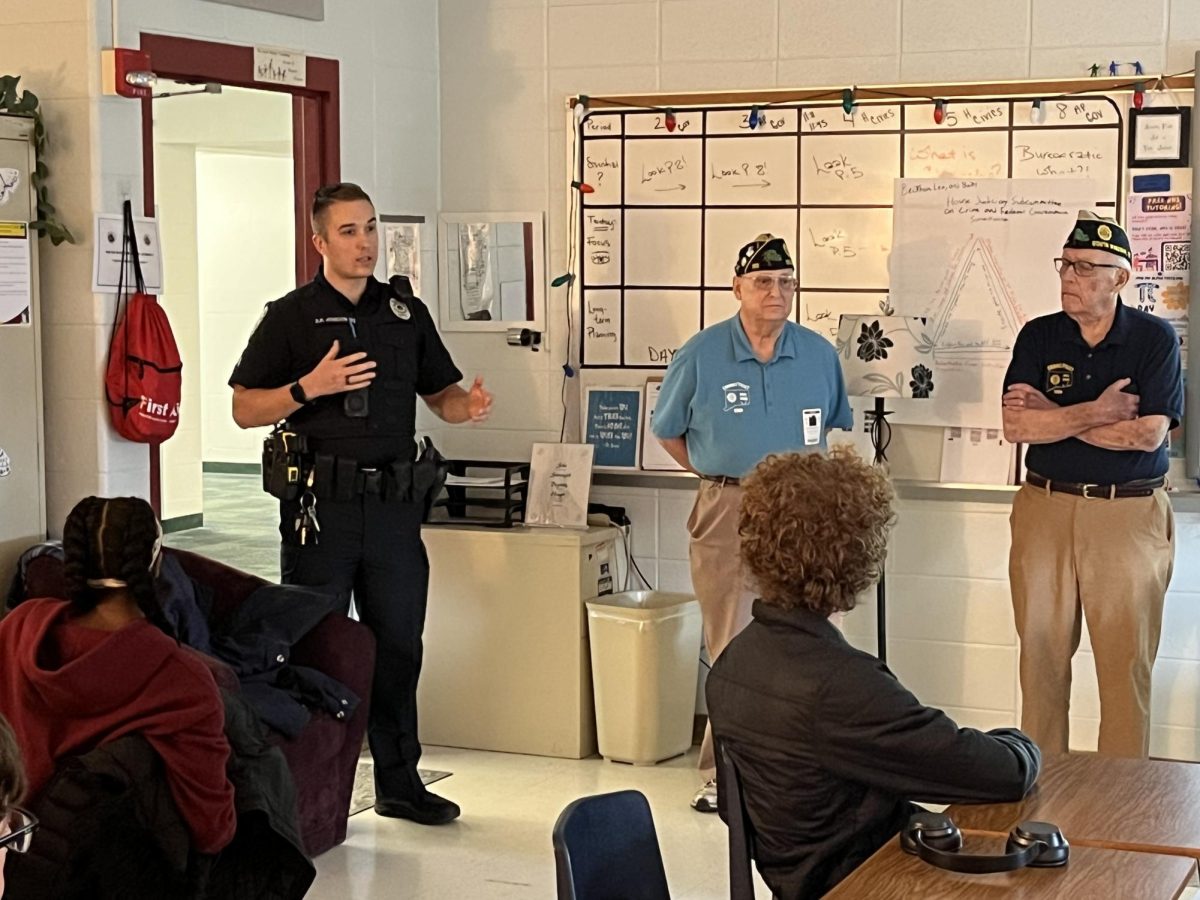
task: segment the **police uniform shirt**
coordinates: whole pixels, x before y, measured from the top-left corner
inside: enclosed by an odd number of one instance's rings
[[[739,477],[747,474],[769,453],[825,449],[827,428],[852,428],[852,415],[836,350],[820,335],[793,322],[787,322],[776,343],[774,358],[763,364],[754,353],[738,315],[695,334],[677,353],[668,368],[653,417],[653,433],[660,438],[686,437],[691,466],[705,475]]]
[[[1081,334],[1078,324],[1062,311],[1029,321],[1019,333],[1004,384],[1028,383],[1061,407],[1096,400],[1114,381],[1128,377],[1132,381],[1125,390],[1140,396],[1138,416],[1166,415],[1172,428],[1178,425],[1183,413],[1183,389],[1179,341],[1173,328],[1161,318],[1125,306],[1118,300],[1113,324],[1102,342],[1090,348]],[[1113,484],[1165,475],[1168,465],[1166,442],[1155,451],[1111,450],[1093,446],[1073,437],[1052,443],[1029,445],[1024,462],[1027,469],[1048,479],[1093,484]]]
[[[357,306],[334,288],[319,270],[313,281],[268,304],[228,382],[251,389],[270,389],[289,385],[313,370],[337,339],[340,343],[340,357],[362,350],[376,365],[376,377],[367,389],[369,414],[366,418],[348,417],[344,410],[346,392],[320,397],[288,416],[292,427],[309,437],[309,450],[354,459],[364,466],[376,466],[414,455],[416,395],[433,395],[463,379],[442,342],[427,308],[415,297],[398,297],[388,286],[371,277]]]

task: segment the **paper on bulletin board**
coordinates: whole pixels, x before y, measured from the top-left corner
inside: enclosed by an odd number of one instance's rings
[[[23,222],[0,222],[0,325],[29,325],[32,294],[31,240],[28,225]]]
[[[380,217],[380,226],[383,232],[384,245],[385,281],[396,275],[402,275],[409,278],[414,294],[419,297],[423,296],[421,285],[421,244],[420,229],[425,217],[417,216],[389,216],[385,215]]]
[[[653,417],[663,383],[661,378],[647,379],[645,390],[641,466],[643,470],[662,471],[684,471],[683,467],[666,451],[652,432]]]
[[[1015,446],[1004,440],[1002,430],[993,428],[947,427],[944,431],[940,475],[939,479],[944,485],[953,483],[1004,485],[1015,484]]]
[[[94,293],[117,293],[121,274],[122,240],[124,226],[122,213],[111,214],[101,213],[95,217],[95,245],[93,265],[93,284],[92,289]],[[147,292],[157,294],[163,292],[161,244],[158,222],[154,218],[134,217],[134,229],[139,256],[139,260]],[[127,261],[127,270],[124,281],[127,289],[133,291],[133,279],[132,261]]]
[[[1188,291],[1190,264],[1191,215],[1191,192],[1169,194],[1131,194],[1128,199],[1126,226],[1133,253],[1133,274],[1126,301],[1141,310],[1155,314],[1170,322],[1180,338],[1185,360],[1187,356],[1188,334]]]

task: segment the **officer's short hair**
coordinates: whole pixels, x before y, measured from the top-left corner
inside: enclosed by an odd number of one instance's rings
[[[372,202],[368,194],[357,184],[345,182],[339,182],[322,186],[314,193],[311,217],[311,224],[314,233],[322,233],[323,223],[325,210],[335,203],[362,200]]]

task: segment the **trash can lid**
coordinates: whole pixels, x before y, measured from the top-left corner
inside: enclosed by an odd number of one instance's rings
[[[698,603],[693,595],[684,593],[648,590],[622,592],[596,597],[587,601],[588,611],[605,612],[623,610],[632,613],[634,617],[642,618],[637,612],[664,611],[681,611],[681,607],[695,606],[698,610]]]

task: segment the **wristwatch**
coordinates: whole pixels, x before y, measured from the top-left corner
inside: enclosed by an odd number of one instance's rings
[[[290,387],[290,394],[293,400],[301,405],[305,405],[309,403],[310,399],[305,393],[299,381],[295,381]]]

